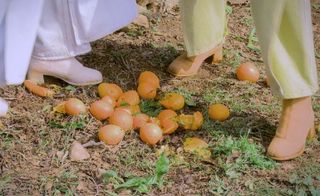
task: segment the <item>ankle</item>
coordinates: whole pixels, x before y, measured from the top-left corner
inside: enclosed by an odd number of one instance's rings
[[[282,106],[283,109],[289,108],[289,107],[293,109],[304,111],[313,111],[312,106],[312,101],[311,96],[307,96],[309,97],[305,97],[290,99],[283,99]]]

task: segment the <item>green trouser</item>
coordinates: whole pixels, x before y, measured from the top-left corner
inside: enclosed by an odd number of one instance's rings
[[[318,89],[317,72],[314,51],[311,17],[310,0],[251,0],[253,17],[256,25],[257,34],[262,51],[262,55],[266,66],[266,70],[273,93],[278,95],[285,99],[295,98],[309,96],[315,93]],[[226,18],[225,13],[225,0],[181,0],[182,20],[185,44],[188,56],[194,56],[213,49],[216,45],[223,42]]]

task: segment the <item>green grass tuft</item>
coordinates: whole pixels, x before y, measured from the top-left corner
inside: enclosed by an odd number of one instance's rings
[[[140,106],[141,112],[146,114],[152,117],[156,117],[160,113],[163,108],[159,102],[158,101],[148,100],[143,100],[140,102]]]

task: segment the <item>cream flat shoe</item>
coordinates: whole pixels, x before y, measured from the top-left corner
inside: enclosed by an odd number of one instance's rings
[[[60,60],[40,60],[33,58],[31,60],[29,69],[27,77],[28,79],[40,84],[44,83],[44,75],[51,76],[58,78],[72,85],[79,86],[91,85],[98,84],[102,82],[102,75],[99,71],[83,66],[79,61],[72,57],[73,58],[69,58]]]

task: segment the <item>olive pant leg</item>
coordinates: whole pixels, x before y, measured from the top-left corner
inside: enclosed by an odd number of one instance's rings
[[[251,0],[252,6],[253,17],[255,21],[257,33],[260,44],[265,65],[266,65],[267,74],[270,79],[271,87],[274,93],[279,95],[283,98],[288,99],[309,96],[315,93],[318,88],[317,73],[314,50],[311,16],[310,0]]]
[[[223,42],[224,37],[225,23],[226,18],[225,13],[225,0],[180,0],[181,13],[182,19],[182,27],[184,35],[185,46],[188,56],[194,56],[202,53],[214,48],[219,44]]]

